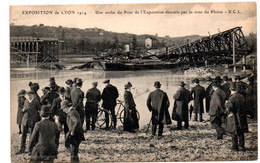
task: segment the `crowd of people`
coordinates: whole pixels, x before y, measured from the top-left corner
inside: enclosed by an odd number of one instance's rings
[[[90,130],[95,130],[99,103],[102,99],[102,107],[108,111],[105,115],[106,129],[110,129],[109,116],[108,112],[112,115],[112,128],[116,129],[117,121],[115,111],[119,94],[117,88],[111,84],[109,78],[103,82],[106,85],[102,92],[97,88],[98,82],[92,82],[93,87],[88,90],[85,95],[81,89],[83,82],[81,78],[70,79],[66,81],[66,88],[57,85],[54,77],[51,77],[49,86],[42,89],[43,93],[41,98],[37,93],[40,87],[38,83],[29,83],[29,91],[21,90],[18,94],[18,105],[17,122],[21,136],[21,144],[20,149],[16,154],[25,153],[27,133],[30,133],[30,139],[28,149],[31,156],[31,162],[35,162],[46,161],[51,162],[57,157],[60,134],[63,130],[65,137],[65,147],[70,151],[71,157],[71,162],[79,162],[78,152],[80,143],[85,140],[84,136],[84,132]],[[206,111],[210,116],[210,121],[217,133],[217,139],[223,139],[223,133],[228,132],[232,134],[233,150],[245,150],[244,141],[244,133],[248,131],[247,117],[256,118],[256,113],[257,109],[256,104],[256,86],[257,88],[255,76],[248,77],[249,85],[241,81],[240,75],[235,77],[235,82],[232,82],[226,75],[222,78],[218,76],[213,79],[207,79],[210,83],[206,89],[200,85],[200,79],[195,79],[191,82],[195,85],[191,90],[187,90],[183,81],[178,84],[179,88],[175,93],[173,97],[174,101],[174,106],[171,117],[169,111],[170,102],[166,92],[161,90],[161,83],[158,81],[154,82],[155,91],[150,93],[147,100],[147,104],[148,110],[153,113],[151,118],[152,128],[152,136],[156,135],[157,128],[159,125],[158,136],[162,138],[164,125],[171,124],[173,120],[177,121],[177,129],[182,130],[182,122],[184,122],[184,128],[188,128],[192,113],[194,111],[194,121],[203,122],[204,105],[202,100],[206,100]],[[123,130],[134,133],[138,130],[139,126],[135,101],[131,92],[132,83],[128,82],[125,86],[124,99],[124,117]],[[86,126],[83,130],[84,118],[86,122]],[[85,97],[86,99],[85,106],[83,103]],[[193,104],[189,104],[192,100]]]

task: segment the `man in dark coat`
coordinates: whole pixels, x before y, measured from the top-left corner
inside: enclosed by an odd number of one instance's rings
[[[225,92],[226,96],[227,99],[229,97],[231,92],[230,89],[230,84],[229,80],[227,76],[224,76],[223,79],[224,82],[222,83],[221,87],[224,92]]]
[[[60,104],[64,107],[60,108],[66,113],[67,113],[67,120],[66,120],[68,127],[69,131],[66,135],[65,146],[70,149],[71,155],[71,162],[79,162],[78,152],[80,143],[85,140],[83,132],[82,125],[79,113],[77,111],[74,106],[70,106],[68,102],[69,101],[65,101]]]
[[[231,121],[227,121],[227,127],[232,135],[232,149],[236,150],[237,151],[239,150],[239,146],[242,150],[245,150],[245,146],[244,133],[247,128],[243,128],[246,126],[247,126],[247,121],[243,120],[246,115],[246,111],[245,100],[244,96],[240,94],[236,91],[236,87],[235,83],[232,83],[230,88],[231,90],[231,95],[226,103],[226,105],[227,111],[232,113],[234,114],[228,114],[228,116],[234,116],[234,119]]]
[[[247,89],[246,90],[246,100],[247,114],[250,115],[251,118],[257,119],[257,83],[255,82],[255,78],[256,77],[252,76],[248,78],[249,84]]]
[[[209,82],[209,84],[205,91],[206,95],[206,112],[208,113],[210,109],[210,102],[213,91],[212,86],[212,78],[210,77],[209,76],[207,80],[206,78],[207,82]]]
[[[41,108],[40,102],[37,99],[35,92],[31,90],[32,91],[28,91],[27,94],[30,97],[25,101],[24,106],[22,112],[24,112],[24,115],[22,121],[22,131],[21,146],[19,152],[15,153],[18,154],[20,154],[25,152],[26,144],[26,137],[29,130],[31,135],[33,130],[36,122],[40,121],[40,118],[39,111]]]
[[[20,92],[19,90],[18,97],[18,103],[17,118],[17,122],[19,129],[19,134],[23,133],[22,132],[21,128],[22,124],[22,120],[24,113],[23,114],[22,110],[24,106],[24,102],[25,104],[26,98],[24,97],[26,93],[26,92],[25,90],[21,90]]]
[[[49,86],[50,86],[50,91],[49,91],[44,95],[43,96],[41,99],[41,104],[46,104],[47,102],[47,106],[48,104],[51,108],[54,99],[60,96],[58,95],[57,90],[57,86],[56,84],[52,82]]]
[[[35,97],[39,102],[40,100],[40,98],[37,92],[38,92],[39,88],[40,88],[38,83],[35,83],[29,82],[29,86],[31,90],[35,93]]]
[[[54,159],[57,158],[57,148],[55,142],[55,136],[59,131],[57,125],[53,122],[49,120],[50,107],[45,105],[41,107],[40,117],[41,115],[42,119],[42,120],[36,123],[32,134],[29,143],[29,147],[31,155],[31,162],[42,162],[40,161],[47,162],[53,162]]]
[[[210,105],[209,116],[210,114],[210,119],[212,126],[216,129],[217,135],[217,139],[223,139],[224,130],[221,125],[224,117],[224,113],[226,112],[225,107],[225,102],[226,96],[223,90],[220,89],[220,83],[215,81],[212,83],[212,87],[214,91],[211,98]]]
[[[41,100],[44,98],[45,94],[46,94],[50,91],[50,87],[46,87],[42,89],[42,93],[44,94],[40,97],[40,101],[44,102],[40,104],[44,105],[48,105],[48,104],[47,100]]]
[[[66,101],[67,99],[70,104],[71,102],[71,96],[70,96],[72,88],[73,82],[71,79],[69,79],[65,82],[67,86],[65,90],[65,95]]]
[[[66,113],[63,112],[61,108],[61,102],[65,101],[65,91],[64,87],[59,87],[58,91],[59,97],[58,97],[53,100],[53,103],[50,110],[50,120],[55,122],[59,128],[60,130],[64,125],[64,134],[66,135],[67,131],[68,133],[68,128],[66,122]],[[57,150],[59,146],[59,141],[60,133],[59,131],[56,136],[56,140]]]
[[[92,83],[93,87],[87,91],[86,96],[87,101],[86,102],[85,106],[86,122],[86,130],[90,130],[90,119],[92,119],[91,126],[93,131],[95,129],[95,125],[97,117],[98,111],[98,104],[101,99],[101,94],[99,90],[97,87],[98,83],[96,82],[94,82]]]
[[[115,107],[117,104],[116,100],[118,97],[119,96],[117,88],[111,84],[109,78],[102,83],[106,84],[106,86],[103,90],[101,97],[103,101],[102,106],[105,110],[110,111],[112,116],[112,120],[114,124],[114,126],[112,127],[116,128],[117,121],[115,113]],[[106,128],[109,128],[109,117],[108,113],[105,113],[106,119]]]
[[[235,80],[237,92],[240,94],[242,94],[245,98],[246,96],[246,92],[247,86],[248,86],[245,82],[241,81],[241,77],[237,75],[236,77],[235,75]]]
[[[177,129],[180,130],[182,129],[182,123],[184,120],[185,125],[183,126],[186,128],[190,127],[189,126],[188,120],[189,122],[188,113],[189,115],[188,109],[188,105],[189,103],[192,99],[191,94],[189,90],[185,89],[184,85],[185,86],[186,85],[183,81],[178,84],[179,88],[175,94],[173,95],[174,101],[175,99],[174,104],[173,112],[172,116],[173,120],[177,120]]]
[[[193,84],[194,82],[196,86],[191,89],[191,95],[193,96],[194,104],[194,111],[195,115],[194,120],[197,121],[198,121],[198,113],[200,117],[199,121],[202,122],[203,120],[202,115],[204,112],[204,108],[203,99],[204,99],[206,95],[205,88],[200,85],[199,82],[199,78],[198,80],[197,78],[193,80]]]
[[[80,116],[81,122],[83,125],[84,121],[84,107],[83,103],[84,97],[84,93],[81,89],[83,83],[82,79],[77,79],[75,83],[76,84],[74,88],[71,91],[71,98],[72,104],[78,112]]]
[[[124,117],[124,124],[123,122],[124,131],[132,132],[136,132],[134,131],[139,128],[139,125],[138,120],[139,120],[137,116],[136,105],[132,94],[131,91],[132,84],[129,82],[123,87],[125,87],[124,100],[125,104]]]
[[[157,126],[159,125],[159,129],[158,136],[162,136],[163,132],[164,124],[170,124],[172,123],[170,117],[168,109],[170,104],[167,94],[164,91],[160,90],[161,85],[159,81],[155,81],[157,82],[154,82],[154,86],[156,89],[156,90],[150,93],[147,100],[147,106],[150,112],[152,112],[152,135],[155,135],[156,133]]]

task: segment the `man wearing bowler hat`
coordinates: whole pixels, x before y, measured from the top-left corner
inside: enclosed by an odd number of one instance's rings
[[[93,131],[95,129],[95,125],[97,117],[98,109],[98,104],[101,99],[101,94],[98,88],[97,87],[98,83],[96,82],[94,82],[92,83],[93,87],[87,91],[86,96],[87,101],[86,102],[85,106],[86,122],[86,130],[90,130],[90,119],[92,119],[91,126]]]
[[[49,105],[51,108],[54,99],[60,96],[58,95],[57,90],[57,84],[56,86],[55,82],[50,82],[50,91],[49,91],[44,95],[43,96],[41,99],[41,103],[44,104],[48,103],[46,104]]]
[[[114,124],[114,126],[112,127],[116,128],[117,122],[116,116],[115,113],[115,107],[117,104],[116,100],[118,97],[119,96],[117,88],[111,84],[110,83],[110,79],[108,79],[103,82],[106,86],[103,90],[101,97],[103,101],[102,106],[102,107],[108,111],[110,111],[112,116],[112,120]],[[108,113],[105,113],[106,119],[106,128],[109,128],[109,120]]]
[[[34,91],[31,90],[26,93],[28,96],[28,97],[25,102],[23,107],[22,112],[24,112],[24,115],[22,119],[22,131],[21,146],[19,152],[15,153],[18,154],[20,154],[25,152],[26,144],[26,137],[29,130],[31,135],[35,125],[35,123],[39,121],[40,119],[39,112],[41,108],[41,105],[39,101],[37,100],[36,95]]]
[[[201,82],[197,78],[192,81],[196,86],[191,89],[191,94],[193,98],[194,102],[194,111],[195,115],[194,120],[197,121],[198,121],[198,113],[200,117],[199,116],[199,121],[202,122],[203,120],[202,115],[204,112],[204,106],[203,101],[206,95],[205,88],[200,85],[199,82]]]
[[[29,147],[31,155],[31,162],[42,162],[40,161],[47,162],[53,162],[54,159],[57,158],[57,148],[55,142],[55,135],[60,132],[59,131],[57,125],[53,122],[49,120],[50,111],[50,107],[45,105],[42,105],[40,115],[42,120],[36,123],[32,134],[29,143]]]
[[[190,91],[188,90],[184,87],[186,85],[183,81],[178,84],[179,88],[175,94],[173,96],[174,100],[175,99],[174,103],[173,114],[172,116],[173,120],[177,120],[177,129],[180,130],[182,129],[182,123],[184,120],[185,125],[183,126],[187,129],[189,126],[188,119],[189,121],[188,114],[188,105],[192,98],[191,95]],[[173,115],[175,114],[176,116]]]
[[[75,82],[76,85],[75,86],[71,91],[71,98],[72,104],[78,112],[80,116],[81,122],[83,125],[84,121],[84,104],[83,106],[84,93],[81,89],[83,83],[82,79],[77,78]]]
[[[223,139],[224,130],[225,129],[221,127],[224,117],[224,115],[226,111],[225,107],[225,103],[226,95],[224,91],[219,88],[221,87],[219,82],[214,81],[212,84],[212,87],[214,91],[211,98],[210,105],[209,116],[210,114],[210,119],[212,126],[216,129],[217,135],[217,139]]]
[[[170,124],[172,123],[170,117],[168,109],[170,104],[169,101],[168,97],[166,93],[160,89],[161,85],[159,81],[155,81],[157,82],[154,82],[154,86],[156,89],[156,90],[150,93],[147,100],[147,106],[150,112],[152,112],[152,135],[155,135],[156,133],[157,126],[159,125],[159,129],[158,136],[162,136],[163,132],[164,124]]]
[[[70,106],[70,104],[66,100],[61,103],[61,108],[67,115],[66,123],[67,123],[69,131],[68,132],[66,135],[65,142],[65,147],[69,149],[70,149],[71,157],[71,162],[79,162],[78,151],[79,153],[79,146],[81,142],[85,140],[82,127],[82,121],[78,112],[75,108],[74,106]]]

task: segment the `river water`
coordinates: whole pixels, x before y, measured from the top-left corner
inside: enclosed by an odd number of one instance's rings
[[[92,82],[97,81],[98,83],[98,89],[103,90],[104,86],[103,81],[108,78],[111,80],[111,84],[117,87],[120,95],[118,99],[123,100],[124,90],[124,86],[129,80],[133,86],[132,91],[137,107],[136,107],[140,114],[140,126],[142,126],[149,123],[150,118],[151,114],[148,110],[146,105],[146,101],[149,93],[155,89],[153,85],[155,81],[160,81],[162,85],[161,89],[165,91],[168,95],[171,104],[169,110],[171,115],[173,104],[173,95],[176,91],[178,87],[177,84],[179,81],[183,81],[187,84],[186,88],[190,89],[192,86],[190,77],[183,75],[183,73],[177,73],[170,70],[156,70],[134,71],[95,71],[67,70],[59,71],[41,70],[37,70],[33,68],[11,68],[11,133],[18,132],[18,127],[16,123],[17,108],[18,108],[17,100],[17,96],[18,92],[22,89],[29,90],[28,84],[30,81],[34,82],[38,82],[40,86],[40,90],[38,92],[39,96],[43,95],[41,89],[49,85],[49,77],[55,77],[56,83],[60,86],[66,86],[64,82],[68,79],[72,79],[72,80],[76,77],[81,78],[84,82],[82,88],[85,94],[90,87]],[[119,126],[121,124],[118,122]]]

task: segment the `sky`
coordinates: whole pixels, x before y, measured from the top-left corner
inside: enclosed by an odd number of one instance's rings
[[[214,34],[237,26],[242,26],[242,30],[246,36],[251,32],[256,33],[256,3],[252,2],[242,2],[234,3],[228,2],[230,3],[181,3],[159,4],[129,4],[85,5],[56,5],[13,6],[10,7],[10,24],[13,23],[16,25],[28,25],[43,24],[46,26],[58,26],[78,28],[84,29],[97,27],[110,31],[122,33],[147,34],[162,36],[178,37],[190,35],[199,35],[206,36],[210,34]],[[53,14],[36,14],[28,13],[31,11],[49,11]],[[147,14],[148,11],[155,12],[153,11],[164,12],[164,14]],[[179,14],[165,14],[166,11],[172,11],[179,12]],[[105,12],[109,12],[111,11],[115,12],[115,14],[105,14]],[[103,12],[103,14],[97,14],[96,11]],[[122,14],[117,14],[118,10],[124,13]],[[201,11],[203,13],[194,13],[197,11]],[[55,10],[59,12],[59,14],[55,14]],[[137,10],[140,14],[134,14]],[[133,14],[123,14],[126,13],[133,12]],[[209,10],[208,14],[204,13]],[[67,13],[71,10],[71,14]],[[188,12],[192,10],[192,14]],[[78,14],[81,12],[83,13],[82,15]],[[214,10],[214,13],[210,13]],[[146,13],[143,12],[145,9]]]

